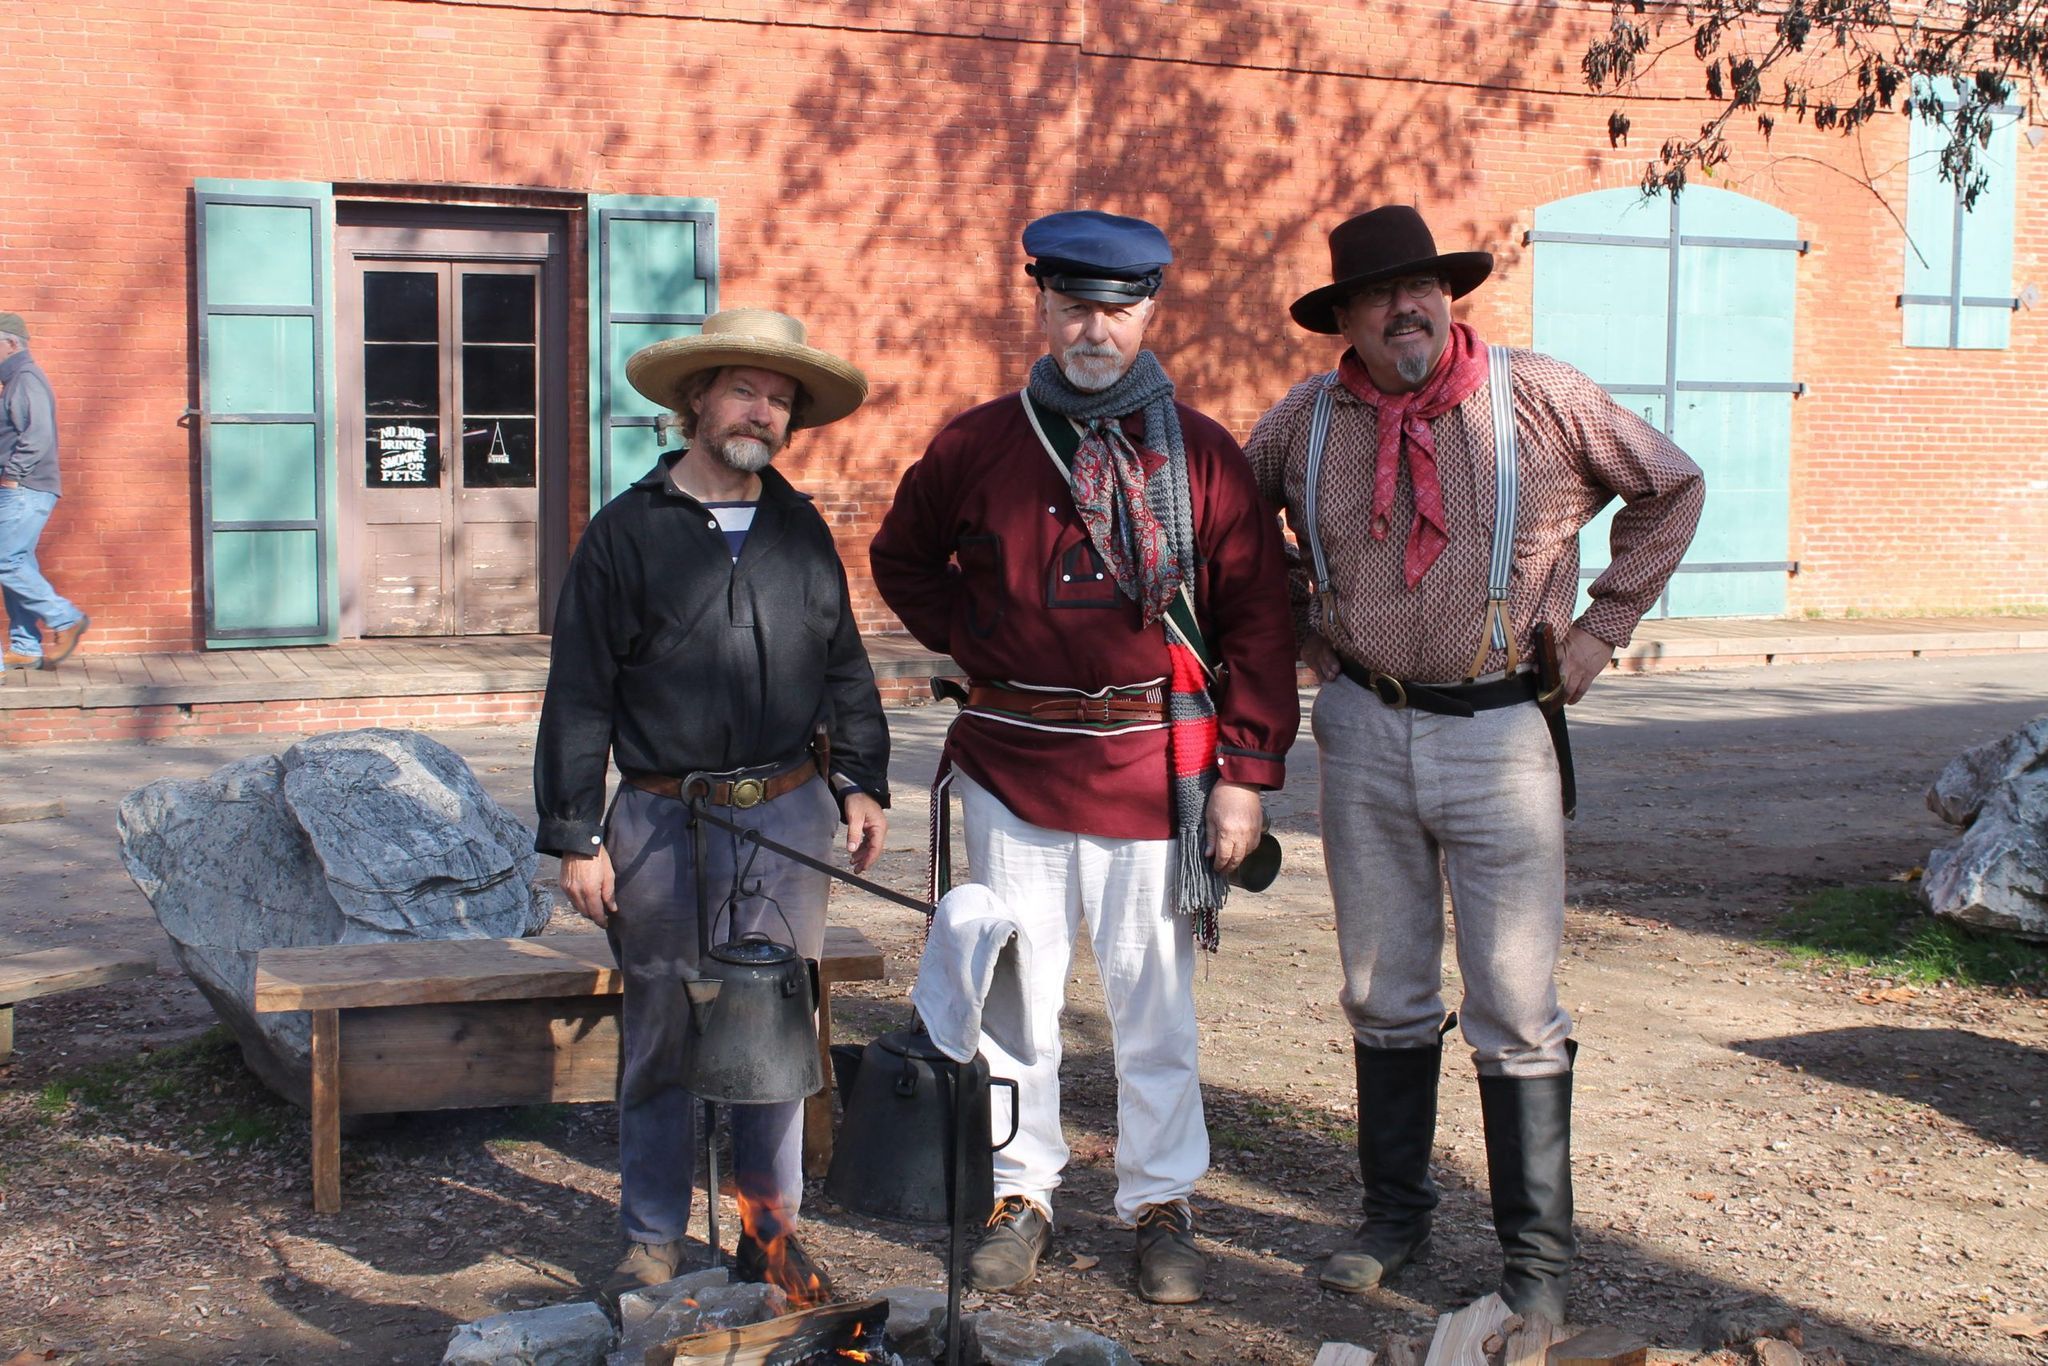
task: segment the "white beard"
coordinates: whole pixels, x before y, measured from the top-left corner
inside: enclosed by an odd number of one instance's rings
[[[732,436],[712,444],[710,450],[723,464],[740,473],[753,474],[770,464],[778,449],[759,438],[747,436]]]
[[[1120,379],[1128,367],[1114,348],[1093,346],[1085,343],[1078,343],[1065,351],[1061,358],[1061,371],[1073,387],[1084,392],[1093,393],[1108,389]]]

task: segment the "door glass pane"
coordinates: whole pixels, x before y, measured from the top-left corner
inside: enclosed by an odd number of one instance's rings
[[[462,474],[464,488],[531,488],[537,485],[537,377],[536,276],[476,273],[462,276]]]
[[[439,274],[419,271],[366,271],[364,275],[364,334],[365,486],[371,488],[438,488],[441,482],[440,419],[442,382],[440,332]]]
[[[439,328],[438,274],[418,271],[367,271],[364,275],[364,337],[369,342],[436,342]]]
[[[463,483],[466,488],[532,488],[536,483],[535,435],[537,422],[531,417],[466,418],[463,435]]]
[[[466,342],[532,343],[536,340],[535,277],[528,275],[469,274],[462,279],[463,337]]]

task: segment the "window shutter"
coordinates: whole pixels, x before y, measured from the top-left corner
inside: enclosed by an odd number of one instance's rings
[[[209,648],[331,642],[337,632],[333,582],[332,365],[332,190],[327,185],[199,180],[195,186],[199,363],[198,400],[205,634]]]
[[[640,348],[662,339],[695,333],[717,306],[716,204],[706,199],[623,196],[591,196],[589,232],[593,258],[590,274],[591,505],[593,512],[648,471],[659,457],[654,425],[662,410],[639,395],[625,379],[626,360]]]
[[[1978,152],[1988,180],[1973,206],[1965,210],[1959,188],[1939,178],[1939,157],[1948,137],[1946,127],[1915,117],[1910,121],[1904,282],[1900,301],[1906,346],[1972,349],[2003,349],[2010,344],[2017,166],[2018,110],[2007,106],[1993,113],[1990,143]]]

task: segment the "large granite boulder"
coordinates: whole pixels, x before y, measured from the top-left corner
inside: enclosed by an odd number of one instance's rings
[[[1926,795],[1930,810],[1964,831],[1960,838],[1929,853],[1922,891],[1933,913],[1973,927],[2048,942],[2048,716],[2041,716],[2010,735],[1964,752],[1946,766]]]
[[[600,1366],[613,1342],[612,1322],[595,1303],[581,1302],[498,1315],[461,1325],[452,1336],[442,1359],[442,1366]]]
[[[132,792],[121,804],[117,824],[124,864],[157,913],[178,961],[237,1035],[249,1064],[274,1090],[304,1104],[311,1037],[304,1013],[256,1015],[250,1007],[255,958],[259,949],[419,938],[501,938],[530,936],[547,922],[547,897],[534,883],[539,864],[531,832],[486,794],[460,755],[422,734],[386,728],[323,735],[291,747],[280,756],[256,756],[226,765],[204,780],[162,780]]]

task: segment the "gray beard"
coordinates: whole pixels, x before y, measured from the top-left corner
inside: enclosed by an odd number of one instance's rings
[[[771,463],[778,450],[756,437],[734,435],[714,443],[710,447],[710,452],[729,468],[741,473],[750,474],[757,473]]]
[[[1094,352],[1085,343],[1069,348],[1061,357],[1061,369],[1068,382],[1076,389],[1088,393],[1100,392],[1113,386],[1120,380],[1128,367],[1113,351],[1107,354]]]
[[[1430,356],[1421,352],[1401,352],[1396,359],[1396,370],[1403,380],[1412,385],[1420,385],[1427,379],[1431,368]]]

